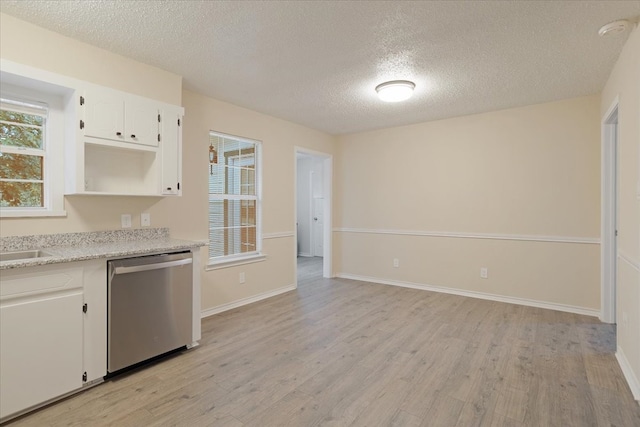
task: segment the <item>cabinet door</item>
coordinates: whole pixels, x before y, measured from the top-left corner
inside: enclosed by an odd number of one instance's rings
[[[69,294],[53,296],[43,296],[18,302],[5,302],[0,308],[0,402],[0,418],[10,415],[82,387],[83,360],[82,337],[83,332],[82,305],[82,292],[79,290]]]
[[[182,128],[181,125],[182,118],[180,114],[173,112],[163,113],[161,141],[160,145],[162,155],[161,186],[161,191],[163,195],[181,195],[181,145]]]
[[[152,146],[158,146],[159,123],[158,119],[159,111],[153,102],[141,100],[132,100],[128,99],[125,103],[125,131],[126,129],[125,141],[140,144]]]
[[[106,90],[86,90],[84,97],[84,135],[92,137],[123,141],[125,140],[124,105],[124,99],[119,94]]]
[[[107,295],[106,291],[107,263],[103,258],[94,260],[83,261],[83,300],[88,306],[87,312],[83,314],[84,320],[83,328],[84,344],[84,370],[87,374],[87,381],[90,382],[103,377],[107,374],[106,370],[107,364]]]

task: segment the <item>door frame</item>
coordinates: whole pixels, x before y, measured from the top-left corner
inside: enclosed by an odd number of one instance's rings
[[[295,280],[295,285],[297,288],[297,249],[298,231],[296,226],[297,218],[297,171],[297,154],[302,154],[323,159],[323,195],[325,200],[324,207],[323,248],[323,277],[328,278],[333,277],[332,260],[332,187],[333,155],[326,153],[309,149],[303,147],[295,146],[293,158],[294,166],[294,222],[293,226],[295,235],[293,248]]]
[[[601,306],[600,321],[607,323],[616,323],[617,242],[616,235],[618,206],[617,189],[617,145],[618,113],[619,99],[617,95],[602,119],[601,126],[602,131],[601,146]]]

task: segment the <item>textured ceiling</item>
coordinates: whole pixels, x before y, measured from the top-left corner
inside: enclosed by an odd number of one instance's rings
[[[460,1],[431,2],[303,1],[284,2],[168,1],[0,1],[0,11],[63,34],[183,76],[184,88],[333,134],[341,134],[551,101],[600,92],[629,33],[601,39],[596,33],[601,25],[617,19],[640,16],[640,1],[556,1],[552,2]],[[416,93],[409,101],[395,105],[378,101],[373,87],[386,80],[406,79],[416,82]]]

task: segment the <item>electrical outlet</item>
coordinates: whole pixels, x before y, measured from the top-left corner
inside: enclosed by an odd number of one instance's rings
[[[240,272],[239,275],[239,283],[243,284],[244,282],[245,284],[245,274],[244,272]]]
[[[132,226],[132,219],[130,214],[122,214],[121,217],[121,227],[124,228],[131,228]]]
[[[144,227],[149,227],[151,224],[150,218],[150,214],[148,213],[141,213],[140,220],[141,218],[141,226]]]
[[[394,258],[393,261],[393,266],[394,268],[398,268],[399,266],[399,260],[398,258]]]
[[[487,279],[488,277],[488,268],[484,267],[483,266],[480,270],[480,277],[484,279]]]

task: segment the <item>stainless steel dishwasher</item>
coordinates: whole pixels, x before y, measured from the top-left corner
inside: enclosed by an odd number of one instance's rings
[[[108,262],[108,341],[107,370],[110,374],[127,367],[192,343],[192,329],[193,291],[192,252],[184,252],[114,260]]]

